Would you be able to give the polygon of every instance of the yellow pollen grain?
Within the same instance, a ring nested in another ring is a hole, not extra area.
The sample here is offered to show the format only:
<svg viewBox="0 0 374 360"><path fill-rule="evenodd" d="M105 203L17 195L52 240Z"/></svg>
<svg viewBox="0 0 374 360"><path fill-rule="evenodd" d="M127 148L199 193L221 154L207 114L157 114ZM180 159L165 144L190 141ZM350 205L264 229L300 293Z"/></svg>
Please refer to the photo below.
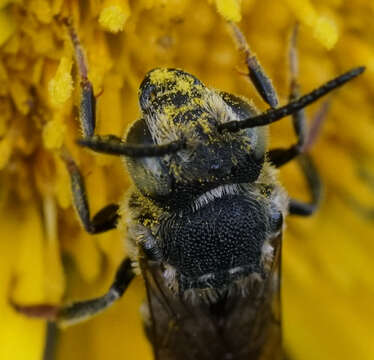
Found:
<svg viewBox="0 0 374 360"><path fill-rule="evenodd" d="M334 22L330 19L321 16L317 20L314 27L314 37L318 40L328 49L330 49L334 47L338 39L338 33L337 28Z"/></svg>
<svg viewBox="0 0 374 360"><path fill-rule="evenodd" d="M241 13L240 0L217 0L215 1L217 9L217 10L220 14L222 16L227 20L237 22L241 20Z"/></svg>
<svg viewBox="0 0 374 360"><path fill-rule="evenodd" d="M70 73L72 65L72 59L65 57L63 57L60 62L55 77L51 79L48 85L48 90L51 103L55 106L60 106L64 104L70 97L72 93L73 89L73 82L72 77Z"/></svg>
<svg viewBox="0 0 374 360"><path fill-rule="evenodd" d="M14 22L13 18L7 9L4 9L0 10L0 46L4 44L14 32L16 28L15 22Z"/></svg>
<svg viewBox="0 0 374 360"><path fill-rule="evenodd" d="M100 25L106 30L113 33L116 33L123 30L127 19L129 18L131 12L126 2L124 2L122 6L117 5L113 5L103 8L100 13L99 20Z"/></svg>

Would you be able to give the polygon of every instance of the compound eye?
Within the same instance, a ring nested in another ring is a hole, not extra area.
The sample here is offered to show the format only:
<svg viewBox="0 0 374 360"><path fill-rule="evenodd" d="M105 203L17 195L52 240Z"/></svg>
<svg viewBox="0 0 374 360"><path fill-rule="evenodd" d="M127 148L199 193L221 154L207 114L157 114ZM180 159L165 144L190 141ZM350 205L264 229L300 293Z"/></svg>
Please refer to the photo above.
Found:
<svg viewBox="0 0 374 360"><path fill-rule="evenodd" d="M146 145L152 144L154 143L147 125L144 119L140 119L134 123L130 129L128 133L126 138L126 142L133 144Z"/></svg>
<svg viewBox="0 0 374 360"><path fill-rule="evenodd" d="M155 157L146 157L138 158L126 157L126 162L131 176L140 191L150 197L158 197L167 196L171 191L171 180L168 169L166 167L161 158ZM149 145L154 143L147 125L144 119L140 119L133 124L128 133L126 138L126 142L139 145Z"/></svg>

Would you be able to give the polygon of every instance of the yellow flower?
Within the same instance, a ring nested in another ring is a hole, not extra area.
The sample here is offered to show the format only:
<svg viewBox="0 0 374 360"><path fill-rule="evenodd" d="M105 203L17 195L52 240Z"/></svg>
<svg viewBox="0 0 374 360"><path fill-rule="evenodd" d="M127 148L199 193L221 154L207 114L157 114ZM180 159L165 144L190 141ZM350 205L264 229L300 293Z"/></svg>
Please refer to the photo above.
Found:
<svg viewBox="0 0 374 360"><path fill-rule="evenodd" d="M14 312L8 303L9 296L21 304L59 303L96 296L104 292L124 254L121 237L117 230L92 237L84 233L72 209L68 175L58 153L65 144L78 163L86 180L92 213L110 202L120 201L130 182L118 158L89 153L77 147L74 141L81 135L75 111L80 86L73 65L72 47L65 28L55 17L71 15L87 54L89 73L96 94L103 93L97 100L97 133L121 135L139 115L137 89L146 72L155 67L179 67L191 72L209 86L253 98L262 109L267 109L250 84L234 69L243 63L227 30L225 19L238 21L250 44L277 88L282 103L287 102L288 86L287 52L290 29L297 21L301 24L299 42L301 88L304 93L352 66L367 65L367 73L331 96L331 109L321 135L312 152L325 184L325 199L318 214L309 219L289 219L284 238L283 261L283 294L285 345L294 359L312 360L351 359L374 359L373 332L374 271L373 264L374 154L373 95L374 89L373 1L307 0L230 0L202 1L185 0L89 1L32 0L28 1L0 1L0 248L1 252L0 273L0 360L38 360L42 357L47 325L42 321L28 319ZM143 335L138 308L144 296L142 281L138 279L119 302L103 314L88 322L57 333L56 359L151 359L151 350ZM289 165L281 172L283 182L292 196L305 199L306 189L297 166ZM272 126L271 147L289 145L294 139L289 119ZM317 105L306 111L311 116Z"/></svg>

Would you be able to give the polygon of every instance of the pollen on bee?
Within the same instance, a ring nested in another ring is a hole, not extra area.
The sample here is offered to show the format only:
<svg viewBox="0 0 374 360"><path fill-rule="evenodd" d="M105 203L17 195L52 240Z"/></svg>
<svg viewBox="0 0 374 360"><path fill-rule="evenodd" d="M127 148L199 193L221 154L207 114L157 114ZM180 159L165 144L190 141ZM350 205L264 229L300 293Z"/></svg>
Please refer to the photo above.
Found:
<svg viewBox="0 0 374 360"><path fill-rule="evenodd" d="M182 93L187 94L191 91L192 81L188 79L178 78L178 79L176 83L175 89L176 91L180 91Z"/></svg>
<svg viewBox="0 0 374 360"><path fill-rule="evenodd" d="M152 84L158 85L172 80L176 80L178 78L177 77L174 72L172 72L165 68L156 69L150 73L150 80Z"/></svg>

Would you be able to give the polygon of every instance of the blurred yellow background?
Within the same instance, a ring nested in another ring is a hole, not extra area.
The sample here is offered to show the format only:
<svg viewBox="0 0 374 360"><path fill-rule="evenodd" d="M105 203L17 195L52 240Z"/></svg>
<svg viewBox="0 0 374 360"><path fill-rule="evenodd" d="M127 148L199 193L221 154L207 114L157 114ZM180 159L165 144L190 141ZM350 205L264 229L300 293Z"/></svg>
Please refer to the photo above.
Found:
<svg viewBox="0 0 374 360"><path fill-rule="evenodd" d="M42 358L47 324L39 320L26 319L13 311L8 304L9 296L22 304L59 303L96 296L103 293L111 281L116 267L125 254L118 230L95 236L84 235L72 208L68 175L58 155L59 148L65 143L79 164L86 179L92 213L111 201L120 201L130 182L119 158L89 153L77 147L74 142L80 133L76 109L79 88L74 67L72 48L65 28L54 19L56 15L72 16L87 54L91 80L98 95L97 133L122 135L129 124L139 116L137 90L146 72L155 67L178 67L192 73L209 86L253 98L260 109L267 109L250 84L237 70L245 70L242 60L228 32L225 19L236 21L246 36L251 47L272 79L283 104L287 101L289 76L287 55L290 30L297 20L301 25L299 37L300 81L303 94L355 65L367 65L366 73L331 96L331 109L321 135L312 152L325 184L325 197L319 213L309 219L288 219L284 237L283 270L284 342L294 360L374 359L374 156L374 2L370 0L345 1L341 0L104 0L69 1L59 0L1 0L0 5L0 273L0 360L38 360ZM144 293L142 281L138 279L119 302L106 312L88 322L57 333L56 359L151 359L151 352L142 332L139 309ZM288 165L281 173L282 181L292 196L307 199L305 185L296 165ZM271 146L289 145L294 139L291 122L286 118L271 128ZM317 105L307 110L310 117L317 110Z"/></svg>

